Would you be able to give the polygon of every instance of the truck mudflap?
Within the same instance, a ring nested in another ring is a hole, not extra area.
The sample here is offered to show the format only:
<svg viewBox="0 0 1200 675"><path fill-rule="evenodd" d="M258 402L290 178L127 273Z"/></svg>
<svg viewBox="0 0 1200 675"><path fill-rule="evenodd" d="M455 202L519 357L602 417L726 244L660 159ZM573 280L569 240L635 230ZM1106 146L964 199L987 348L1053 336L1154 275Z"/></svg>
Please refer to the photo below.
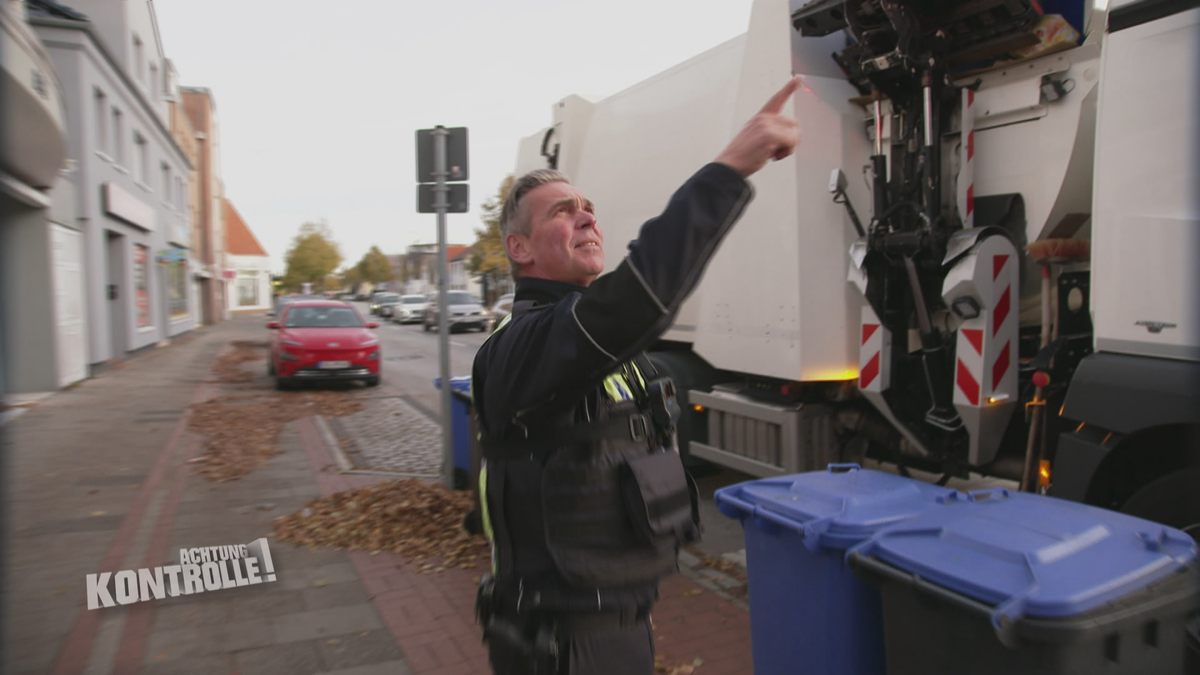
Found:
<svg viewBox="0 0 1200 675"><path fill-rule="evenodd" d="M722 391L718 388L712 392L690 391L690 401L707 408L708 424L708 443L690 442L691 455L758 477L792 474L821 469L839 461L834 412L830 405L808 403L784 404L765 402L731 391Z"/></svg>
<svg viewBox="0 0 1200 675"><path fill-rule="evenodd" d="M1075 372L1061 412L1062 417L1080 423L1073 431L1061 435L1054 460L1052 485L1049 492L1052 496L1077 501L1086 501L1097 470L1110 452L1118 447L1124 438L1145 430L1180 425L1200 426L1200 363L1123 354L1097 353L1083 358Z"/></svg>

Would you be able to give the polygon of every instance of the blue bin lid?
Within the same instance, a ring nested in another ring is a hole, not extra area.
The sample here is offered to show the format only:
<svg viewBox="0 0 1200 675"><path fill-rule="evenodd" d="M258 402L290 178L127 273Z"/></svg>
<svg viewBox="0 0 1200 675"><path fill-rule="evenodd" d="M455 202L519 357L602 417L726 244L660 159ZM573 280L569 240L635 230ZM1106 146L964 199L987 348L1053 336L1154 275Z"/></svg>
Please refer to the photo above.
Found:
<svg viewBox="0 0 1200 675"><path fill-rule="evenodd" d="M979 491L948 501L943 508L920 515L881 532L847 554L869 555L933 584L994 607L992 621L997 630L1024 615L1043 618L1063 618L1081 614L1145 588L1181 570L1196 558L1197 548L1193 538L1177 529L1112 511L1054 498L996 488Z"/></svg>
<svg viewBox="0 0 1200 675"><path fill-rule="evenodd" d="M471 376L464 376L462 377L452 377L449 381L452 389L463 393L470 393L471 383ZM441 386L441 378L434 378L435 389L436 388L440 390Z"/></svg>
<svg viewBox="0 0 1200 675"><path fill-rule="evenodd" d="M861 543L883 528L938 507L939 501L957 492L912 479L872 470L862 470L858 464L835 465L825 470L746 482L717 490L714 498L721 512L728 517L736 519L751 518L801 533L806 547L814 551L819 546L844 549Z"/></svg>

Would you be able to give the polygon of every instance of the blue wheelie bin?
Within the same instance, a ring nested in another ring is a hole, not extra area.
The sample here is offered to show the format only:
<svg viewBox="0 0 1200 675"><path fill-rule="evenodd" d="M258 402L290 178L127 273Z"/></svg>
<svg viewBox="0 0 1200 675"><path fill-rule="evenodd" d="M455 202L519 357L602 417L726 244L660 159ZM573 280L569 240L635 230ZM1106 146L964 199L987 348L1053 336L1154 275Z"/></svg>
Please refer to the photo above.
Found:
<svg viewBox="0 0 1200 675"><path fill-rule="evenodd" d="M471 402L470 391L471 377L453 377L449 380L451 387L451 411L454 475L455 489L467 488L472 470L471 462L470 421ZM441 389L441 378L434 378L435 388Z"/></svg>
<svg viewBox="0 0 1200 675"><path fill-rule="evenodd" d="M1024 675L1094 674L1184 674L1192 661L1188 616L1200 608L1200 577L1195 540L1180 530L1112 511L1039 495L995 489L975 492L882 531L846 554L851 568L882 591L888 675L983 675L1017 673Z"/></svg>
<svg viewBox="0 0 1200 675"><path fill-rule="evenodd" d="M882 675L885 671L884 637L879 593L871 585L857 578L844 562L844 551L869 539L880 529L937 508L957 491L853 465L830 465L827 470L751 481L723 488L715 492L715 502L723 515L742 521L746 546L754 672L763 675L798 673L817 675Z"/></svg>

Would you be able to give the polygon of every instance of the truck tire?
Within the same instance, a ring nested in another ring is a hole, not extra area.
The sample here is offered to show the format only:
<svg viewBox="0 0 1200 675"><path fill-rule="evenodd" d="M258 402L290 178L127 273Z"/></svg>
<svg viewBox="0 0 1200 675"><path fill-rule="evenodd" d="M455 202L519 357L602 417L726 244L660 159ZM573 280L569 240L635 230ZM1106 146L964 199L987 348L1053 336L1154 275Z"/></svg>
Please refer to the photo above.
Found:
<svg viewBox="0 0 1200 675"><path fill-rule="evenodd" d="M1200 484L1200 464L1177 470L1148 483L1135 493L1122 507L1122 512L1181 529L1200 542L1200 492L1195 487Z"/></svg>

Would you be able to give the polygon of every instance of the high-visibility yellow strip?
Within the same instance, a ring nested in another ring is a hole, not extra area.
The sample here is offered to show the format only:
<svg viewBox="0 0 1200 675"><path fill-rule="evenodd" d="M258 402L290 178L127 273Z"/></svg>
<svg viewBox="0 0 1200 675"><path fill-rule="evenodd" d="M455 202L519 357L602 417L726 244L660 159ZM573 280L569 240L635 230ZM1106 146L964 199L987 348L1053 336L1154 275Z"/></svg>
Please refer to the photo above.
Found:
<svg viewBox="0 0 1200 675"><path fill-rule="evenodd" d="M486 460L481 459L479 478L479 493L482 527L486 538L491 544L492 553L491 558L493 575L498 574L498 563L496 555L494 540L494 534L490 519L487 496L487 481L488 471L486 465Z"/></svg>

